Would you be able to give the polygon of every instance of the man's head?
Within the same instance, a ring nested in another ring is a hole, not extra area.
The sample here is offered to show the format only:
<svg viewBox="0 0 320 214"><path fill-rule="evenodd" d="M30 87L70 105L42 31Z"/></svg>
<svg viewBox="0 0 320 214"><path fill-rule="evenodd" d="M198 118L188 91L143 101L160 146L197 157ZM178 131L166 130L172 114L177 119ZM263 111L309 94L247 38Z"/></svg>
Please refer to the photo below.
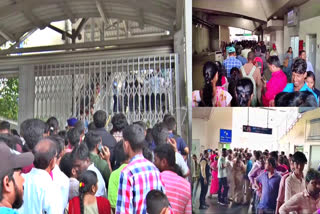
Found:
<svg viewBox="0 0 320 214"><path fill-rule="evenodd" d="M72 161L73 165L73 167L76 171L76 173L78 176L82 174L83 172L87 170L87 169L91 163L89 156L90 153L86 144L85 143L81 143L80 145L74 148L71 154Z"/></svg>
<svg viewBox="0 0 320 214"><path fill-rule="evenodd" d="M46 172L51 172L54 168L56 164L57 158L57 148L56 143L52 140L48 138L42 138L44 139L40 140L33 150L34 157L34 161L33 163L35 168L36 168L48 171Z"/></svg>
<svg viewBox="0 0 320 214"><path fill-rule="evenodd" d="M304 154L304 153L298 151L296 152L295 152L292 158L293 166L296 172L297 171L298 171L302 173L304 169L305 164L307 163L307 159L305 155Z"/></svg>
<svg viewBox="0 0 320 214"><path fill-rule="evenodd" d="M278 155L277 151L272 151L271 153L270 151L270 155L269 153L270 157L271 157L275 159L276 163L278 163Z"/></svg>
<svg viewBox="0 0 320 214"><path fill-rule="evenodd" d="M224 148L222 150L222 156L225 157L227 156L227 150L228 149Z"/></svg>
<svg viewBox="0 0 320 214"><path fill-rule="evenodd" d="M170 205L168 199L164 193L158 190L152 190L147 194L146 199L147 209L147 213L152 214L168 214L169 212L169 207Z"/></svg>
<svg viewBox="0 0 320 214"><path fill-rule="evenodd" d="M294 85L295 88L301 88L305 83L305 79L307 76L307 71L306 73L307 67L307 65L305 60L301 59L296 59L298 60L295 60L292 66L292 81Z"/></svg>
<svg viewBox="0 0 320 214"><path fill-rule="evenodd" d="M70 144L73 147L77 147L75 146L79 145L80 140L80 136L81 136L79 132L76 128L72 128L71 130L70 128L67 134L68 140Z"/></svg>
<svg viewBox="0 0 320 214"><path fill-rule="evenodd" d="M75 129L79 132L79 134L83 136L85 132L85 126L83 121L79 120L75 123L74 128Z"/></svg>
<svg viewBox="0 0 320 214"><path fill-rule="evenodd" d="M114 154L116 154L115 157L116 164L122 164L128 161L128 155L125 153L123 145L123 141L119 141L121 142L118 142L114 148Z"/></svg>
<svg viewBox="0 0 320 214"><path fill-rule="evenodd" d="M276 72L280 70L281 70L281 64L279 59L278 56L270 56L267 61L268 66L270 71L272 72Z"/></svg>
<svg viewBox="0 0 320 214"><path fill-rule="evenodd" d="M234 47L229 47L227 50L227 51L230 57L231 56L236 56L236 51Z"/></svg>
<svg viewBox="0 0 320 214"><path fill-rule="evenodd" d="M207 159L208 159L209 155L209 154L208 150L204 150L204 158Z"/></svg>
<svg viewBox="0 0 320 214"><path fill-rule="evenodd" d="M269 157L266 162L265 165L265 169L268 171L274 171L276 167L276 161L273 157Z"/></svg>
<svg viewBox="0 0 320 214"><path fill-rule="evenodd" d="M94 113L93 118L95 127L97 128L101 128L105 127L107 118L107 116L106 112L102 110L98 110L98 111Z"/></svg>
<svg viewBox="0 0 320 214"><path fill-rule="evenodd" d="M312 196L317 197L320 191L320 173L317 171L313 169L310 169L307 173L305 178L306 180L306 186L308 193Z"/></svg>
<svg viewBox="0 0 320 214"><path fill-rule="evenodd" d="M172 116L168 116L170 117L167 117L164 121L165 126L167 127L169 131L174 131L176 128L176 121L174 117Z"/></svg>
<svg viewBox="0 0 320 214"><path fill-rule="evenodd" d="M164 144L167 143L167 139L169 138L169 131L167 127L162 123L156 123L152 129L152 136L154 141L156 145Z"/></svg>
<svg viewBox="0 0 320 214"><path fill-rule="evenodd" d="M304 50L300 50L299 53L299 58L300 58L306 61L306 51Z"/></svg>
<svg viewBox="0 0 320 214"><path fill-rule="evenodd" d="M112 117L111 122L113 126L112 131L113 132L121 132L124 128L128 126L128 123L126 118L124 114L123 113L120 113L116 114Z"/></svg>
<svg viewBox="0 0 320 214"><path fill-rule="evenodd" d="M85 139L84 140L90 152L93 152L98 153L99 149L99 147L102 143L102 141L101 137L93 132L90 132L90 131L85 135Z"/></svg>
<svg viewBox="0 0 320 214"><path fill-rule="evenodd" d="M0 142L0 203L4 204L8 207L17 209L21 207L23 203L23 189L24 179L22 176L21 168L31 164L35 158L31 152L23 153L18 155L11 150L6 144Z"/></svg>
<svg viewBox="0 0 320 214"><path fill-rule="evenodd" d="M2 121L1 123L0 121L0 134L9 134L10 132L10 123L6 121Z"/></svg>
<svg viewBox="0 0 320 214"><path fill-rule="evenodd" d="M61 136L57 135L51 135L53 136L49 136L48 139L52 140L56 145L57 153L57 161L60 161L63 155L64 155L65 149L65 141Z"/></svg>
<svg viewBox="0 0 320 214"><path fill-rule="evenodd" d="M59 166L61 171L68 177L70 178L73 177L75 178L78 177L76 173L76 171L73 167L71 153L66 153L61 159Z"/></svg>
<svg viewBox="0 0 320 214"><path fill-rule="evenodd" d="M70 118L67 120L68 128L68 129L73 128L74 128L76 123L77 123L78 119L73 117L74 118Z"/></svg>
<svg viewBox="0 0 320 214"><path fill-rule="evenodd" d="M143 146L144 148L145 137L143 128L139 125L137 125L133 124L128 126L123 130L123 134L124 144L123 143L125 153L131 158L137 153L138 153L142 152Z"/></svg>
<svg viewBox="0 0 320 214"><path fill-rule="evenodd" d="M25 147L27 147L27 149L25 150L31 151L33 150L35 146L39 141L41 139L42 139L45 132L46 127L44 122L38 119L26 119L20 126L20 135L24 138L25 142Z"/></svg>
<svg viewBox="0 0 320 214"><path fill-rule="evenodd" d="M165 170L173 170L175 166L175 152L173 146L170 144L162 144L157 146L154 152L155 157L154 158L154 163L156 166L160 171L161 172Z"/></svg>
<svg viewBox="0 0 320 214"><path fill-rule="evenodd" d="M255 58L255 52L251 51L248 53L248 58L247 56L248 62L253 62Z"/></svg>

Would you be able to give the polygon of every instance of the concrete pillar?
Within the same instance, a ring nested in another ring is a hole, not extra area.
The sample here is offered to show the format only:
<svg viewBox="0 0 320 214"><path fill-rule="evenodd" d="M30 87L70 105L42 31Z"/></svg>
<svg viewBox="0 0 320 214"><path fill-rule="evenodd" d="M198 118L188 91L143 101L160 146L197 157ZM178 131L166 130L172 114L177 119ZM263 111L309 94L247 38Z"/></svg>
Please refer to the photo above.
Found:
<svg viewBox="0 0 320 214"><path fill-rule="evenodd" d="M20 125L24 120L29 119L34 117L34 111L35 89L35 83L34 66L30 65L24 65L19 67L19 105L18 122L18 126L21 126Z"/></svg>

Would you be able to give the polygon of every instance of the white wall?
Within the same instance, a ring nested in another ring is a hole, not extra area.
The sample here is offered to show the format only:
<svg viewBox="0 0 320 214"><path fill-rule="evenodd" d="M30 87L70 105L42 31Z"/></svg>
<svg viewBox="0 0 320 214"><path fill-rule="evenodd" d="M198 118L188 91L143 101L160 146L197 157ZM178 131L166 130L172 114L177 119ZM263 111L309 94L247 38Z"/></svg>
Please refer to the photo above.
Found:
<svg viewBox="0 0 320 214"><path fill-rule="evenodd" d="M192 52L195 52L195 50L198 54L203 52L210 47L209 34L209 29L203 26L201 27L196 27L196 25L192 25L192 34L193 42L192 46L193 48Z"/></svg>

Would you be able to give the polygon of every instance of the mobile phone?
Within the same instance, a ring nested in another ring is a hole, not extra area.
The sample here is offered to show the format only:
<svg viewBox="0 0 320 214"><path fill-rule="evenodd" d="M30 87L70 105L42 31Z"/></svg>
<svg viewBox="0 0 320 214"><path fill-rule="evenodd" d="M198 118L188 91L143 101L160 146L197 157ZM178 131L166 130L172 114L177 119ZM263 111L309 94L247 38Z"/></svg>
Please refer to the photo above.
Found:
<svg viewBox="0 0 320 214"><path fill-rule="evenodd" d="M102 152L102 144L99 144L98 148L99 152Z"/></svg>

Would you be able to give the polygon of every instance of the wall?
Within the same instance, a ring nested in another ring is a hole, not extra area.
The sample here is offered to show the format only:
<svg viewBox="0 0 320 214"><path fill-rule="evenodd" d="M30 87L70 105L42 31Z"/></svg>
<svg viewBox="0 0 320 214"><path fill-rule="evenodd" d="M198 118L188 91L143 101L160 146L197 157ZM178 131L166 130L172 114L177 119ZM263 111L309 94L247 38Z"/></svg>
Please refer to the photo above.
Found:
<svg viewBox="0 0 320 214"><path fill-rule="evenodd" d="M288 150L285 150L287 154L289 153L293 154L295 152L294 149L295 146L304 146L304 152L308 160L310 159L310 147L313 145L320 145L320 140L311 141L306 139L306 136L308 131L307 128L306 130L308 121L312 120L313 119L320 118L320 109L317 109L312 111L304 113L303 115L291 130L285 135L281 138L279 142L279 146L282 148L286 148Z"/></svg>
<svg viewBox="0 0 320 214"><path fill-rule="evenodd" d="M192 25L192 38L193 42L192 46L193 50L192 51L194 54L195 50L198 54L204 52L208 49L210 49L210 44L209 37L210 39L209 33L210 33L208 28L203 26L201 27L196 27L196 25Z"/></svg>
<svg viewBox="0 0 320 214"><path fill-rule="evenodd" d="M193 118L192 123L192 139L199 139L202 150L204 149L208 149L209 148L214 149L219 147L220 133L220 129L232 129L232 108L215 108L212 113L210 119L208 120Z"/></svg>

